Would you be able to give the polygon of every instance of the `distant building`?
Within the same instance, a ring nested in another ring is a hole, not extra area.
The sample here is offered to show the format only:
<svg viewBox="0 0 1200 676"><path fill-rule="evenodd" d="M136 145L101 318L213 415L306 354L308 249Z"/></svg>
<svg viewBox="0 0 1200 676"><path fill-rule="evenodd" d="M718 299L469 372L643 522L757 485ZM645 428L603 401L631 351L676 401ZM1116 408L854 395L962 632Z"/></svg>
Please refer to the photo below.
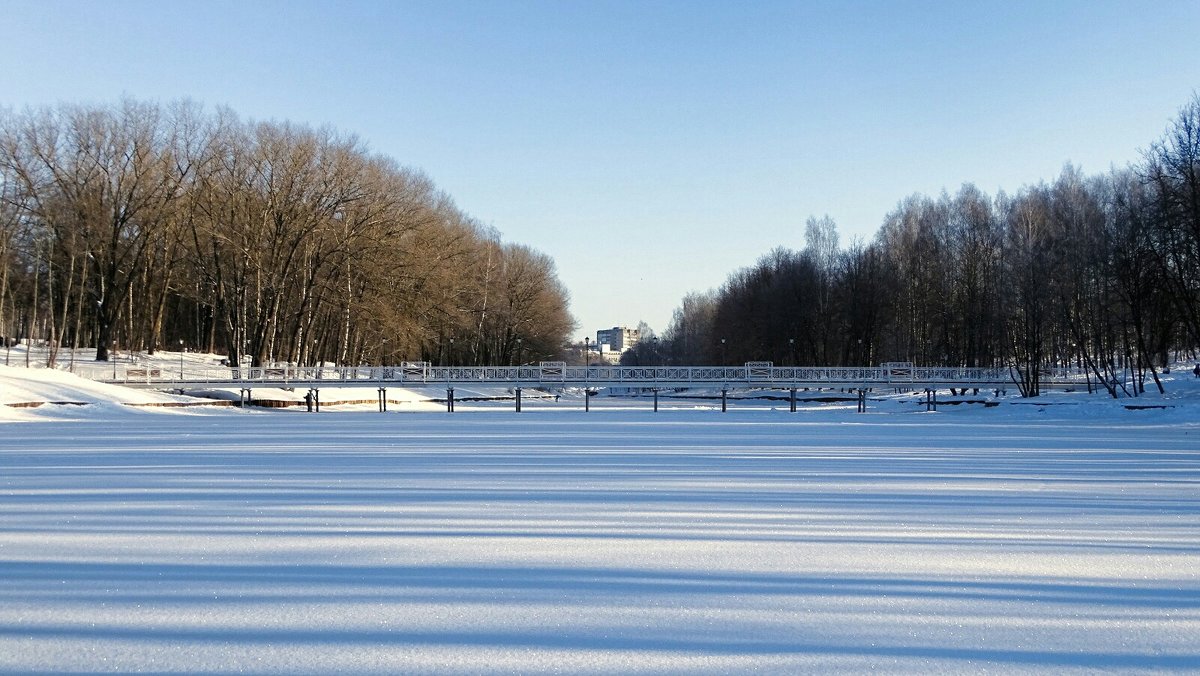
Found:
<svg viewBox="0 0 1200 676"><path fill-rule="evenodd" d="M602 347L604 351L617 354L622 353L632 348L639 342L640 336L638 329L625 327L614 327L610 329L596 331L596 344Z"/></svg>

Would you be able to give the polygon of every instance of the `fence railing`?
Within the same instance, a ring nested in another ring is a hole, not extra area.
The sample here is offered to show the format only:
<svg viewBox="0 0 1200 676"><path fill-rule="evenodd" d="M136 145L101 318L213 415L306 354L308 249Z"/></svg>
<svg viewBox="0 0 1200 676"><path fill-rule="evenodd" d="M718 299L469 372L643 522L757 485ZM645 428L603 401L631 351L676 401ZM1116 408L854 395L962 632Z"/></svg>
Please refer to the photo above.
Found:
<svg viewBox="0 0 1200 676"><path fill-rule="evenodd" d="M559 361L520 366L434 366L426 362L405 362L399 365L371 367L309 366L222 367L181 364L175 369L165 364L150 366L135 363L77 364L74 369L77 374L99 381L146 387L220 386L281 386L323 384L329 386L359 386L382 385L421 387L465 385L624 387L678 387L701 386L754 387L818 387L822 386L895 387L941 386L946 387L1007 387L1015 384L1014 375L1008 368L916 367L909 363L891 363L876 367L777 367L769 362L752 362L742 366L571 366ZM1049 368L1041 370L1039 377L1045 387L1087 383L1087 373L1075 369Z"/></svg>

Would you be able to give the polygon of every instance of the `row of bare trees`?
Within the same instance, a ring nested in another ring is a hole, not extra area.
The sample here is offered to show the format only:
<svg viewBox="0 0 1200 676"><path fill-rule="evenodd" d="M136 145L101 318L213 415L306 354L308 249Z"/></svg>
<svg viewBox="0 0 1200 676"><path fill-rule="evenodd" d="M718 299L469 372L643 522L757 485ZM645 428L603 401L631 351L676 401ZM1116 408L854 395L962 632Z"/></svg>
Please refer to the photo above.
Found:
<svg viewBox="0 0 1200 676"><path fill-rule="evenodd" d="M286 123L244 121L228 109L209 112L189 101L163 106L126 99L113 106L62 106L20 112L0 111L0 336L50 344L52 362L59 346L94 347L96 360L108 360L110 348L149 352L176 347L226 353L233 364L248 356L255 365L271 362L355 364L423 360L462 364L532 361L557 357L575 324L567 309L567 294L549 257L525 246L504 243L492 232L458 210L424 175L366 150L353 136Z"/></svg>
<svg viewBox="0 0 1200 676"><path fill-rule="evenodd" d="M665 363L734 363L768 359L780 364L825 365L871 365L892 360L932 365L993 366L1010 368L1024 395L1037 395L1041 367L1070 365L1085 369L1114 396L1141 393L1175 357L1195 357L1200 341L1200 95L1187 105L1137 166L1090 178L1069 165L1055 181L1026 187L1014 195L988 196L969 183L953 194L910 196L888 215L874 240L841 248L831 219L809 219L803 250L775 249L751 267L734 272L719 290L687 296L676 311L659 349Z"/></svg>

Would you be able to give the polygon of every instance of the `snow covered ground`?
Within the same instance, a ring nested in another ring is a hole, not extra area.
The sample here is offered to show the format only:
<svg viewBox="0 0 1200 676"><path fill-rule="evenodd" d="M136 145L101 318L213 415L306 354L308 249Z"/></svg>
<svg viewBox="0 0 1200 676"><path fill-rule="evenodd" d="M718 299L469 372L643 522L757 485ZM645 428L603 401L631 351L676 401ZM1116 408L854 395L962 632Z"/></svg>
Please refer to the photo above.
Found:
<svg viewBox="0 0 1200 676"><path fill-rule="evenodd" d="M0 671L370 672L405 673L655 672L1200 672L1200 383L1180 371L1167 396L1118 401L1079 394L941 407L929 414L912 394L876 398L864 415L853 404L811 404L791 415L786 402L738 401L723 415L717 401L666 401L655 415L648 400L595 399L588 414L577 397L527 403L519 416L508 402L466 402L452 415L437 409L386 413L350 406L311 415L296 409L146 408L116 404L172 395L120 392L51 372L0 368L0 404L24 397L102 404L0 409ZM1172 408L1127 410L1128 402Z"/></svg>

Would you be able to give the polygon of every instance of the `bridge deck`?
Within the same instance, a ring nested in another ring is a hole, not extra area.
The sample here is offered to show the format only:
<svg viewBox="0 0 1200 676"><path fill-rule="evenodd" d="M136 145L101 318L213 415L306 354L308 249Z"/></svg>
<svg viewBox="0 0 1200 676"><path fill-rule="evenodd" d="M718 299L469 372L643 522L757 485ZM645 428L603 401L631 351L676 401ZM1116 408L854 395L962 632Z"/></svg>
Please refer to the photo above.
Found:
<svg viewBox="0 0 1200 676"><path fill-rule="evenodd" d="M90 365L76 369L79 374L99 381L149 389L193 389L217 387L259 388L264 387L367 387L446 388L459 386L549 388L579 387L594 388L819 388L823 387L876 389L899 388L956 388L1007 389L1015 387L1015 373L1006 368L914 367L910 364L888 364L878 367L777 367L769 363L752 363L736 367L690 366L631 367L627 366L569 366L555 361L529 366L445 367L418 362L386 367L296 367L288 366L253 368L225 367L173 369L132 364ZM1045 369L1041 373L1041 388L1068 388L1087 387L1088 379L1085 373L1069 369Z"/></svg>

